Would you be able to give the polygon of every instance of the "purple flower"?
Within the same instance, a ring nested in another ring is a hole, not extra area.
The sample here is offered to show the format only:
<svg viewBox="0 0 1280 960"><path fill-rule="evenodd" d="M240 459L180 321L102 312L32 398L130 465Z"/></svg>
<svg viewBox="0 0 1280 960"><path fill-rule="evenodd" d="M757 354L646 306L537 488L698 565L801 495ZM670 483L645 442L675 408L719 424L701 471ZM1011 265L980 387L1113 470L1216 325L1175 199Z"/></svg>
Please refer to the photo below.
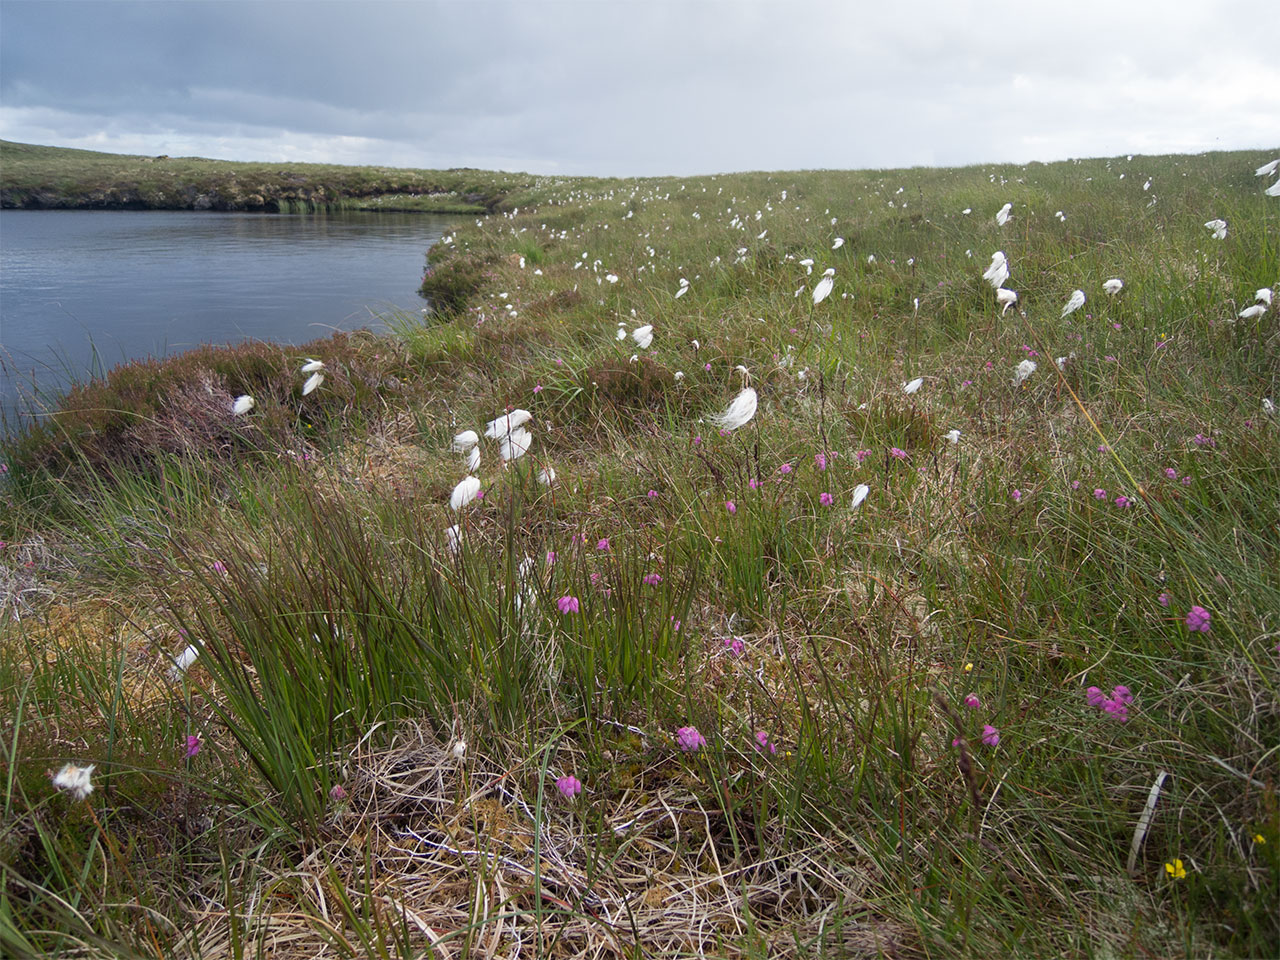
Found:
<svg viewBox="0 0 1280 960"><path fill-rule="evenodd" d="M734 501L730 500L725 502L725 508L729 514L736 514L736 506Z"/></svg>
<svg viewBox="0 0 1280 960"><path fill-rule="evenodd" d="M1080 482L1078 479L1072 481L1071 486L1073 490L1078 490L1080 486Z"/></svg>
<svg viewBox="0 0 1280 960"><path fill-rule="evenodd" d="M1016 502L1020 501L1022 497L1022 491L1019 489L1014 489L1011 494L1012 499Z"/></svg>
<svg viewBox="0 0 1280 960"><path fill-rule="evenodd" d="M1132 503L1131 499L1122 495L1116 497L1114 501L1117 506L1123 509L1129 507Z"/></svg>
<svg viewBox="0 0 1280 960"><path fill-rule="evenodd" d="M570 595L560 597L557 601L557 606L562 614L575 613L579 613L580 607L578 598Z"/></svg>
<svg viewBox="0 0 1280 960"><path fill-rule="evenodd" d="M1177 472L1174 468L1170 467L1165 469L1164 473L1167 478L1171 480L1177 479Z"/></svg>
<svg viewBox="0 0 1280 960"><path fill-rule="evenodd" d="M1101 488L1096 488L1093 492L1093 496L1098 500L1105 500L1107 497L1107 493L1105 489Z"/></svg>
<svg viewBox="0 0 1280 960"><path fill-rule="evenodd" d="M1099 688L1095 686L1090 686L1086 691L1086 698L1091 705L1101 709L1107 698Z"/></svg>
<svg viewBox="0 0 1280 960"><path fill-rule="evenodd" d="M759 485L759 481L755 478L751 478L748 482L749 488L753 490L757 489Z"/></svg>
<svg viewBox="0 0 1280 960"><path fill-rule="evenodd" d="M998 745L1000 741L1000 733L997 728L989 724L984 724L982 740L987 746L994 747Z"/></svg>
<svg viewBox="0 0 1280 960"><path fill-rule="evenodd" d="M544 389L540 383L535 385L533 389L533 393L538 394Z"/></svg>
<svg viewBox="0 0 1280 960"><path fill-rule="evenodd" d="M646 575L643 579L643 583L652 586L656 585L662 582L663 578L661 574L656 572Z"/></svg>
<svg viewBox="0 0 1280 960"><path fill-rule="evenodd" d="M680 727L676 732L677 740L682 751L687 752L693 752L706 745L706 740L695 727L691 726Z"/></svg>
<svg viewBox="0 0 1280 960"><path fill-rule="evenodd" d="M608 538L602 538L597 543L596 547L597 551L606 552L610 550L610 544Z"/></svg>
<svg viewBox="0 0 1280 960"><path fill-rule="evenodd" d="M1197 433L1193 439L1193 440L1197 446L1205 446L1216 447L1216 441L1210 436L1199 433Z"/></svg>
<svg viewBox="0 0 1280 960"><path fill-rule="evenodd" d="M557 555L555 551L548 551L546 554L546 561L547 565L554 565L557 559Z"/></svg>
<svg viewBox="0 0 1280 960"><path fill-rule="evenodd" d="M1164 590L1159 595L1157 599L1161 606L1166 608L1169 606L1172 596L1168 590Z"/></svg>
<svg viewBox="0 0 1280 960"><path fill-rule="evenodd" d="M647 494L648 499L655 499L658 497L658 493L656 490L650 489Z"/></svg>
<svg viewBox="0 0 1280 960"><path fill-rule="evenodd" d="M766 731L757 731L754 738L755 740L754 747L757 751L762 753L767 752L771 754L776 754L778 748L769 739Z"/></svg>
<svg viewBox="0 0 1280 960"><path fill-rule="evenodd" d="M228 571L226 566L222 561L218 560L212 564L212 570L217 573L225 575Z"/></svg>
<svg viewBox="0 0 1280 960"><path fill-rule="evenodd" d="M824 453L819 452L815 454L815 465L819 471L824 471L827 467L827 459Z"/></svg>
<svg viewBox="0 0 1280 960"><path fill-rule="evenodd" d="M745 646L743 639L736 637L726 637L723 644L729 649L733 656L740 657L743 653Z"/></svg>
<svg viewBox="0 0 1280 960"><path fill-rule="evenodd" d="M200 737L196 735L188 735L186 738L186 758L192 758L198 754L202 745L202 741Z"/></svg>
<svg viewBox="0 0 1280 960"><path fill-rule="evenodd" d="M819 498L820 504L824 506L830 506L834 501L833 495L828 492L822 492Z"/></svg>
<svg viewBox="0 0 1280 960"><path fill-rule="evenodd" d="M339 802L347 798L347 792L340 784L336 784L329 790L329 796L332 801Z"/></svg>
<svg viewBox="0 0 1280 960"><path fill-rule="evenodd" d="M977 695L970 693L964 697L963 701L966 707L973 709L979 709L982 705L980 699Z"/></svg>
<svg viewBox="0 0 1280 960"><path fill-rule="evenodd" d="M855 451L855 457L859 463L863 462L871 454L871 450L867 449L862 450Z"/></svg>
<svg viewBox="0 0 1280 960"><path fill-rule="evenodd" d="M1211 617L1209 611L1198 605L1193 605L1186 616L1185 623L1188 629L1193 632L1199 632L1206 633L1210 632L1210 623Z"/></svg>
<svg viewBox="0 0 1280 960"><path fill-rule="evenodd" d="M563 797L567 800L571 800L582 791L582 783L575 777L571 775L567 775L556 779L556 786Z"/></svg>
<svg viewBox="0 0 1280 960"><path fill-rule="evenodd" d="M784 475L791 473L793 469L791 463L784 463L779 467L779 472Z"/></svg>
<svg viewBox="0 0 1280 960"><path fill-rule="evenodd" d="M896 447L891 447L889 451L890 455L899 459L906 459L908 455L906 452Z"/></svg>

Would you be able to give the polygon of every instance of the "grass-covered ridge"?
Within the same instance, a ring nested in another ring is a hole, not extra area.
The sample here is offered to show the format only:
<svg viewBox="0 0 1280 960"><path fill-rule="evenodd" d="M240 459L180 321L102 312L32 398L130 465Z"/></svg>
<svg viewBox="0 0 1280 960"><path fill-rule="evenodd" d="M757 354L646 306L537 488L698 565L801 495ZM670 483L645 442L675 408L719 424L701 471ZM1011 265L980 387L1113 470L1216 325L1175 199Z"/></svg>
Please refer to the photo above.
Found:
<svg viewBox="0 0 1280 960"><path fill-rule="evenodd" d="M521 198L547 182L543 177L468 169L428 170L325 164L285 164L236 162L210 159L136 156L0 141L0 207L36 209L94 208L127 209L264 210L292 213L336 208L445 213L485 213L521 202Z"/></svg>
<svg viewBox="0 0 1280 960"><path fill-rule="evenodd" d="M11 953L173 956L1268 956L1277 944L1280 627L1280 327L1258 292L1280 284L1280 205L1253 170L1276 155L1237 153L936 170L777 173L652 180L542 182L500 214L470 221L430 253L434 316L405 319L395 336L198 354L86 384L9 452L0 508L0 696L6 794L0 829L0 944ZM453 439L510 409L530 411L528 453L505 464L498 440L481 437L474 469ZM711 420L744 390L742 366L759 401L748 424L722 434ZM1018 301L1004 313L983 270L1003 252ZM49 781L66 764L95 764L87 798ZM304 396L307 358L325 360L325 382ZM484 496L449 508L470 469Z"/></svg>

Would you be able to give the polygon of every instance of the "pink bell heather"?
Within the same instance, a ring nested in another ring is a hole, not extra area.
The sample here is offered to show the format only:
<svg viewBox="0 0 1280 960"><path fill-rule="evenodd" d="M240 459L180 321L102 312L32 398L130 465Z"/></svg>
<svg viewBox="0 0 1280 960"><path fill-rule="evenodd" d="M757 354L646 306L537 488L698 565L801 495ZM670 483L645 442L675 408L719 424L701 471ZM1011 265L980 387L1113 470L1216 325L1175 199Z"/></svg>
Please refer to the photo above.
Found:
<svg viewBox="0 0 1280 960"><path fill-rule="evenodd" d="M738 637L725 637L724 644L735 657L739 657L743 654L745 647L744 641Z"/></svg>
<svg viewBox="0 0 1280 960"><path fill-rule="evenodd" d="M202 741L200 737L196 735L188 735L186 738L186 749L185 756L190 759L198 754L202 745Z"/></svg>
<svg viewBox="0 0 1280 960"><path fill-rule="evenodd" d="M982 740L987 746L994 747L998 745L1000 741L1000 733L997 728L989 724L984 724Z"/></svg>
<svg viewBox="0 0 1280 960"><path fill-rule="evenodd" d="M755 741L753 745L757 752L773 754L777 754L777 749L776 745L770 741L766 731L757 731L754 737Z"/></svg>
<svg viewBox="0 0 1280 960"><path fill-rule="evenodd" d="M596 547L597 551L606 552L610 551L610 544L608 538L602 538L597 543Z"/></svg>
<svg viewBox="0 0 1280 960"><path fill-rule="evenodd" d="M736 505L734 501L730 500L725 502L725 507L726 511L730 514L736 514Z"/></svg>
<svg viewBox="0 0 1280 960"><path fill-rule="evenodd" d="M653 586L662 582L663 578L661 574L655 572L647 575L643 579L643 584Z"/></svg>
<svg viewBox="0 0 1280 960"><path fill-rule="evenodd" d="M571 775L567 775L556 779L556 785L557 789L566 800L573 800L576 795L580 794L583 788L582 783L575 777Z"/></svg>
<svg viewBox="0 0 1280 960"><path fill-rule="evenodd" d="M1159 594L1157 599L1161 606L1167 608L1170 604L1172 597L1171 593L1167 590L1164 590Z"/></svg>
<svg viewBox="0 0 1280 960"><path fill-rule="evenodd" d="M963 701L966 707L973 709L979 709L982 705L980 699L977 695L970 693L964 697Z"/></svg>
<svg viewBox="0 0 1280 960"><path fill-rule="evenodd" d="M890 455L898 459L906 459L909 455L903 450L896 447L891 447L889 451Z"/></svg>
<svg viewBox="0 0 1280 960"><path fill-rule="evenodd" d="M560 597L557 601L557 606L562 614L577 613L581 610L578 598L574 596L567 595Z"/></svg>
<svg viewBox="0 0 1280 960"><path fill-rule="evenodd" d="M1185 623L1188 629L1193 632L1199 632L1206 633L1210 632L1210 626L1211 616L1209 611L1198 605L1193 605L1186 616Z"/></svg>
<svg viewBox="0 0 1280 960"><path fill-rule="evenodd" d="M815 465L819 471L824 471L827 467L827 458L824 453L819 452L815 454Z"/></svg>
<svg viewBox="0 0 1280 960"><path fill-rule="evenodd" d="M833 495L828 492L822 492L819 497L820 504L824 506L830 506L834 501Z"/></svg>
<svg viewBox="0 0 1280 960"><path fill-rule="evenodd" d="M785 463L780 466L779 471L782 475L790 474L793 468L790 463Z"/></svg>
<svg viewBox="0 0 1280 960"><path fill-rule="evenodd" d="M339 802L345 799L348 795L346 790L339 784L335 784L329 791L329 796L332 801Z"/></svg>
<svg viewBox="0 0 1280 960"><path fill-rule="evenodd" d="M1101 488L1095 488L1093 495L1095 499L1100 500L1105 500L1107 497L1107 493L1105 489Z"/></svg>
<svg viewBox="0 0 1280 960"><path fill-rule="evenodd" d="M677 740L681 750L687 753L693 752L706 745L706 740L694 726L686 726L676 729Z"/></svg>

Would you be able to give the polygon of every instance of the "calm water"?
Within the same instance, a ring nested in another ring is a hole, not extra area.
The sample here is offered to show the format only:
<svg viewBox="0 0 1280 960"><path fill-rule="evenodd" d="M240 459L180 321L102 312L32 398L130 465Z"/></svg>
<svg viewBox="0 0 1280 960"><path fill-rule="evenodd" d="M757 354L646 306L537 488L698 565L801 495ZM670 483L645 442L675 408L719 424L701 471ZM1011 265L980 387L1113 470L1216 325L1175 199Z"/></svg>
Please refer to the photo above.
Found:
<svg viewBox="0 0 1280 960"><path fill-rule="evenodd" d="M129 211L5 211L0 216L0 402L9 416L33 385L50 390L133 358L168 355L204 343L221 344L255 338L282 343L301 343L340 330L382 326L379 317L397 310L417 312L426 304L417 294L428 247L456 222L456 218L382 212L302 215Z"/></svg>

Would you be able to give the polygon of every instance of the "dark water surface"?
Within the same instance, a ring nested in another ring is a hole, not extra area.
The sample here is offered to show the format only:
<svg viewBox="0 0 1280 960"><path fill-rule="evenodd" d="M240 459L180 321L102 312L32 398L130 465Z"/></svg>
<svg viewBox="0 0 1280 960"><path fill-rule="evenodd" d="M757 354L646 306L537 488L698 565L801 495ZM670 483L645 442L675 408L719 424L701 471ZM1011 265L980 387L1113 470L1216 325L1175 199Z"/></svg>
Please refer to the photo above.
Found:
<svg viewBox="0 0 1280 960"><path fill-rule="evenodd" d="M2 211L0 225L0 404L10 419L20 400L35 388L52 391L131 359L169 355L203 343L222 344L256 338L281 343L302 343L338 330L382 327L380 317L395 311L419 312L426 304L417 294L428 249L458 218L414 214L350 213L303 215L136 211Z"/></svg>

